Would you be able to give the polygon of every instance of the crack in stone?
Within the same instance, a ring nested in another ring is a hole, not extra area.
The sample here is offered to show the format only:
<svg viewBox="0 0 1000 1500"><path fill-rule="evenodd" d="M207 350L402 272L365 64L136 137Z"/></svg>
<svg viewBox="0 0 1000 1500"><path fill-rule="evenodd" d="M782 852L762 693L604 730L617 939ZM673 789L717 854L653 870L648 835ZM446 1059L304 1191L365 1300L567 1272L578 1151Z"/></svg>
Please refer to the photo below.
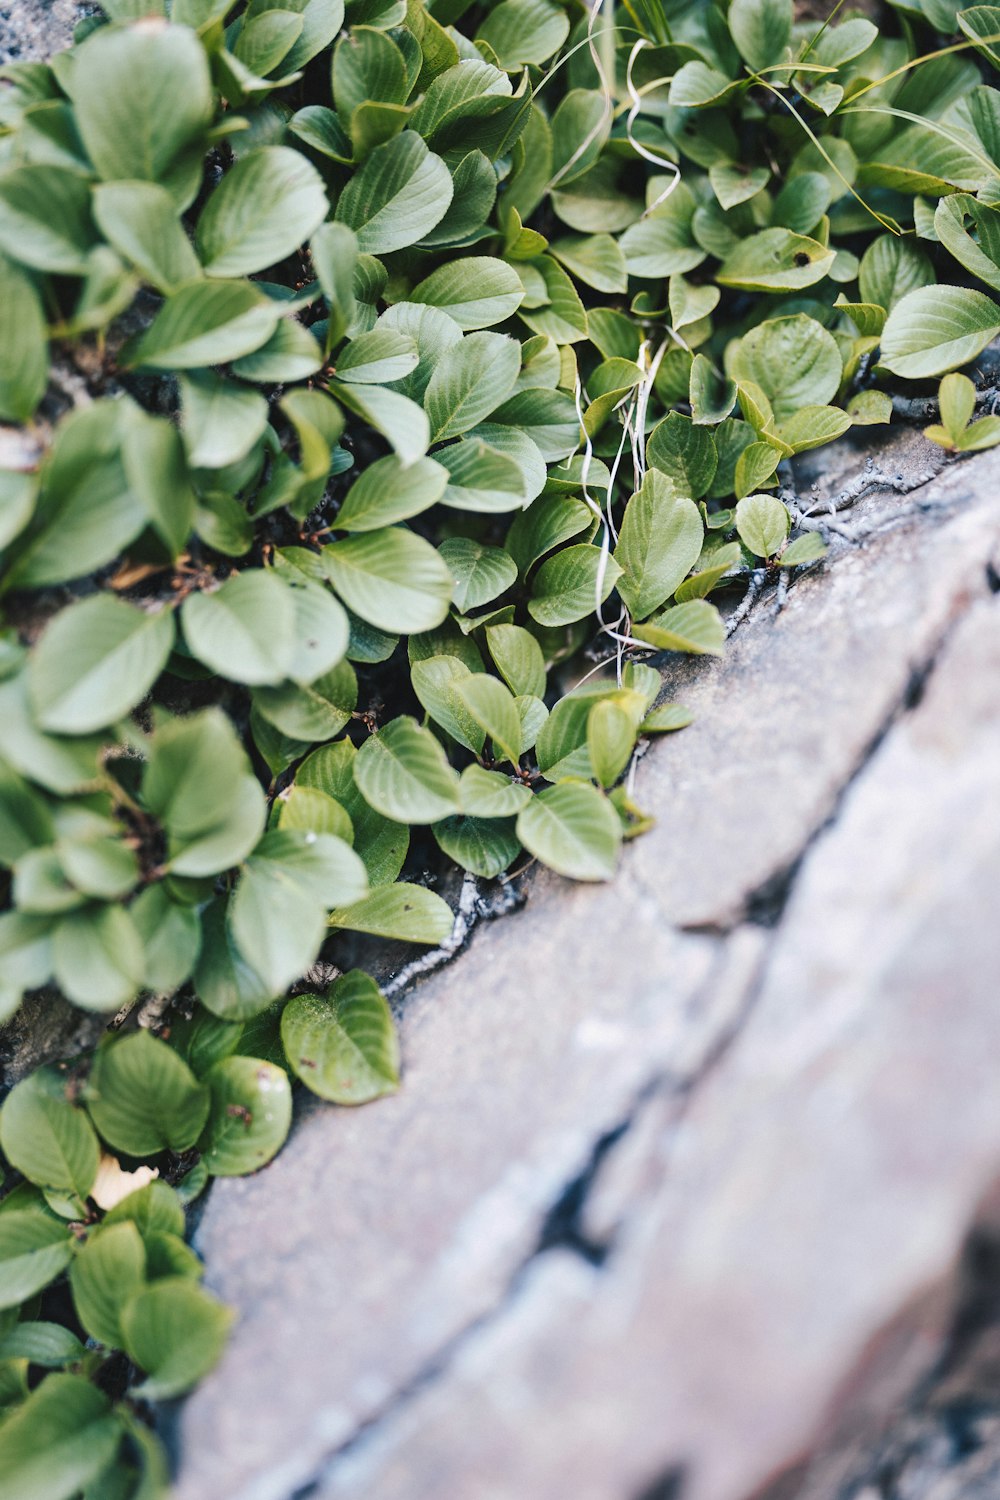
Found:
<svg viewBox="0 0 1000 1500"><path fill-rule="evenodd" d="M810 830L797 853L780 868L772 872L745 897L739 913L730 921L679 924L679 930L695 934L724 936L746 922L767 928L777 928L793 892L801 867L814 845L835 823L846 797L899 722L919 705L939 659L961 621L980 596L972 592L960 599L924 657L913 666L903 691L888 709L881 723L842 782L835 790L827 812ZM1000 592L1000 578L995 590L988 580L996 574L990 565L987 569L987 585L992 592Z"/></svg>
<svg viewBox="0 0 1000 1500"><path fill-rule="evenodd" d="M621 1119L594 1141L584 1166L557 1192L540 1228L536 1243L514 1270L496 1301L452 1336L410 1379L401 1384L378 1410L358 1422L353 1432L320 1460L309 1477L288 1495L288 1500L313 1500L339 1463L388 1426L428 1388L448 1373L465 1347L502 1318L517 1299L535 1262L553 1249L577 1254L599 1275L615 1251L615 1235L599 1241L585 1231L584 1220L588 1199L611 1152L637 1124L642 1114L669 1095L677 1102L670 1124L671 1135L683 1121L701 1085L724 1058L741 1033L762 989L767 959L766 952L745 984L739 1011L694 1066L685 1073L657 1072L643 1080ZM682 1469L671 1469L635 1500L681 1500ZM728 958L723 940L709 974L693 999L695 1004L716 984Z"/></svg>

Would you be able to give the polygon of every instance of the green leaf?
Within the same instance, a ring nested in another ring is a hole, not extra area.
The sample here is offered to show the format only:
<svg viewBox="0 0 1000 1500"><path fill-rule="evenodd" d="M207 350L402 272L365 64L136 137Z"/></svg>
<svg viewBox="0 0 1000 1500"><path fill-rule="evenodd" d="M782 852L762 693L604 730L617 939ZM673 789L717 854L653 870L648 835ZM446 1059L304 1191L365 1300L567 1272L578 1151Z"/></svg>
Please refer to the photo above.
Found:
<svg viewBox="0 0 1000 1500"><path fill-rule="evenodd" d="M508 869L520 850L520 842L515 832L513 818L490 819L467 815L456 815L433 825L432 833L441 850L464 869L485 879L494 879Z"/></svg>
<svg viewBox="0 0 1000 1500"><path fill-rule="evenodd" d="M95 736L85 739L62 739L42 733L33 723L27 701L25 675L20 675L0 685L0 752L10 765L46 788L65 794L80 789L98 779L97 757L103 747L103 738Z"/></svg>
<svg viewBox="0 0 1000 1500"><path fill-rule="evenodd" d="M430 428L427 415L416 402L397 392L378 386L354 385L336 382L333 387L339 401L366 421L386 438L404 464L411 464L425 454L430 441Z"/></svg>
<svg viewBox="0 0 1000 1500"><path fill-rule="evenodd" d="M133 1222L121 1222L94 1229L74 1261L70 1273L70 1282L76 1313L87 1334L109 1348L120 1348L122 1344L120 1313L127 1300L144 1285L146 1277L146 1253L139 1230Z"/></svg>
<svg viewBox="0 0 1000 1500"><path fill-rule="evenodd" d="M692 420L697 424L713 425L726 419L736 404L737 394L735 382L727 378L719 378L707 357L701 354L696 354L692 363L689 381L689 395L692 412Z"/></svg>
<svg viewBox="0 0 1000 1500"><path fill-rule="evenodd" d="M669 598L697 562L704 541L704 529L699 511L691 499L679 498L672 482L656 467L647 471L640 489L627 504L614 557L623 570L616 586L633 618L642 620Z"/></svg>
<svg viewBox="0 0 1000 1500"><path fill-rule="evenodd" d="M492 414L492 423L519 428L523 435L535 443L546 462L557 462L574 452L581 440L580 425L573 397L564 391L541 389L530 389L517 392Z"/></svg>
<svg viewBox="0 0 1000 1500"><path fill-rule="evenodd" d="M697 654L722 655L725 639L725 628L717 609L704 599L696 599L668 609L644 624L633 626L633 634L659 650L671 650Z"/></svg>
<svg viewBox="0 0 1000 1500"><path fill-rule="evenodd" d="M198 1382L216 1363L225 1345L233 1314L186 1277L170 1277L158 1281L134 1294L126 1303L121 1314L121 1323L126 1351L134 1362L147 1373L147 1379L136 1388L135 1394L142 1399L163 1399L180 1394Z"/></svg>
<svg viewBox="0 0 1000 1500"><path fill-rule="evenodd" d="M536 639L526 630L519 626L499 624L486 627L486 642L497 669L515 696L530 695L542 698L546 685L546 673L543 653Z"/></svg>
<svg viewBox="0 0 1000 1500"><path fill-rule="evenodd" d="M151 526L172 557L180 555L188 540L195 514L196 503L189 476L181 438L172 423L163 418L151 417L137 411L131 415L123 434L122 459L129 485L145 511Z"/></svg>
<svg viewBox="0 0 1000 1500"><path fill-rule="evenodd" d="M341 338L351 323L355 313L354 280L358 262L358 248L356 236L346 225L325 222L313 236L310 245L311 260L328 305L328 323L327 344L328 348Z"/></svg>
<svg viewBox="0 0 1000 1500"><path fill-rule="evenodd" d="M98 184L93 193L94 216L104 236L121 257L135 267L147 282L165 294L201 275L201 269L195 251L182 227L175 201L167 189L153 182L129 181Z"/></svg>
<svg viewBox="0 0 1000 1500"><path fill-rule="evenodd" d="M536 334L551 338L559 345L569 345L583 340L588 335L588 323L586 311L570 277L553 257L545 255L522 268L522 277L530 275L540 283L539 296L542 300L530 307L523 305L520 314L523 320Z"/></svg>
<svg viewBox="0 0 1000 1500"><path fill-rule="evenodd" d="M684 63L674 76L670 86L669 101L671 107L679 109L697 108L712 103L720 103L740 91L740 84L732 81L723 73L699 60Z"/></svg>
<svg viewBox="0 0 1000 1500"><path fill-rule="evenodd" d="M283 318L264 344L253 352L234 361L232 367L233 374L256 383L293 382L303 380L316 373L323 366L323 352L321 346L309 331L292 318Z"/></svg>
<svg viewBox="0 0 1000 1500"><path fill-rule="evenodd" d="M577 880L594 881L609 880L614 874L622 839L621 824L613 808L601 792L587 783L568 781L539 792L517 817L516 835L528 851L558 873Z"/></svg>
<svg viewBox="0 0 1000 1500"><path fill-rule="evenodd" d="M528 498L525 493L525 473L513 454L501 451L475 434L436 452L435 459L447 471L448 481L440 502L453 508L482 513L501 513L522 509ZM494 425L490 430L491 439L507 430ZM516 437L530 443L521 433ZM487 428L479 428L476 432L485 432Z"/></svg>
<svg viewBox="0 0 1000 1500"><path fill-rule="evenodd" d="M349 740L342 740L335 744L322 746L305 759L296 775L296 788L315 787L334 799L347 810L353 829L355 850L365 864L371 886L381 885L396 879L407 851L409 831L407 826L385 818L367 803L355 782L354 769L357 752Z"/></svg>
<svg viewBox="0 0 1000 1500"><path fill-rule="evenodd" d="M402 380L420 363L417 347L413 339L386 325L377 325L371 331L361 333L351 340L338 356L336 368L338 377L351 383L378 384Z"/></svg>
<svg viewBox="0 0 1000 1500"><path fill-rule="evenodd" d="M86 180L79 172L55 165L36 164L9 169L0 176L0 250L33 270L78 275L85 273L89 252L96 238L90 214L90 196Z"/></svg>
<svg viewBox="0 0 1000 1500"><path fill-rule="evenodd" d="M673 732L688 726L693 720L693 715L681 706L673 703L665 703L654 709L643 719L640 727L642 734Z"/></svg>
<svg viewBox="0 0 1000 1500"><path fill-rule="evenodd" d="M334 51L332 77L334 103L339 114L345 121L368 101L403 104L408 94L407 69L403 53L390 36L384 32L362 25L355 25L338 43Z"/></svg>
<svg viewBox="0 0 1000 1500"><path fill-rule="evenodd" d="M345 612L326 586L306 578L286 575L284 581L292 596L295 614L295 648L288 675L298 684L312 684L328 680L346 653L349 641L349 622ZM352 678L347 679L347 692L351 691Z"/></svg>
<svg viewBox="0 0 1000 1500"><path fill-rule="evenodd" d="M450 936L453 925L452 911L440 896L422 886L400 881L373 891L366 897L348 907L334 911L330 916L329 925L334 928L361 932L402 941L435 945L442 943Z"/></svg>
<svg viewBox="0 0 1000 1500"><path fill-rule="evenodd" d="M892 400L888 393L871 390L859 392L848 401L846 408L853 425L866 425L889 424L892 414Z"/></svg>
<svg viewBox="0 0 1000 1500"><path fill-rule="evenodd" d="M962 452L984 451L997 445L1000 440L1000 416L986 416L972 423L962 435L957 448Z"/></svg>
<svg viewBox="0 0 1000 1500"><path fill-rule="evenodd" d="M672 484L677 495L693 500L703 497L710 488L718 462L715 442L711 432L705 427L694 424L691 419L674 410L654 428L648 440L646 449L647 459Z"/></svg>
<svg viewBox="0 0 1000 1500"><path fill-rule="evenodd" d="M512 86L508 77L494 66L478 57L467 56L443 71L431 81L424 96L417 106L411 120L412 128L429 140L446 145L458 143L461 131L468 128L467 122L492 115L503 108L512 95Z"/></svg>
<svg viewBox="0 0 1000 1500"><path fill-rule="evenodd" d="M228 1020L239 1021L260 1014L277 995L243 956L230 934L226 920L227 902L220 898L210 904L204 912L202 945L194 976L194 985L197 996L212 1013Z"/></svg>
<svg viewBox="0 0 1000 1500"><path fill-rule="evenodd" d="M61 1275L73 1257L73 1241L66 1224L38 1208L15 1209L6 1205L0 1215L0 1310L19 1306ZM0 1442L0 1473L3 1466L5 1445Z"/></svg>
<svg viewBox="0 0 1000 1500"><path fill-rule="evenodd" d="M521 726L518 710L509 689L496 679L483 673L471 673L455 683L454 691L471 718L480 726L492 744L494 757L507 760L517 767L520 748Z"/></svg>
<svg viewBox="0 0 1000 1500"><path fill-rule="evenodd" d="M827 550L826 544L818 533L812 532L801 535L788 544L777 561L780 567L794 567L815 561L824 556Z"/></svg>
<svg viewBox="0 0 1000 1500"><path fill-rule="evenodd" d="M0 1145L10 1164L43 1189L84 1198L89 1194L97 1173L99 1149L96 1137L83 1111L70 1102L67 1092L67 1078L55 1068L37 1069L13 1089L0 1112Z"/></svg>
<svg viewBox="0 0 1000 1500"><path fill-rule="evenodd" d="M600 233L584 237L574 236L556 241L551 248L551 253L578 280L599 291L607 293L621 293L626 291L628 274L624 255L617 241L609 234Z"/></svg>
<svg viewBox="0 0 1000 1500"><path fill-rule="evenodd" d="M28 671L29 698L40 728L57 733L84 734L103 727L124 716L145 697L165 665L174 642L174 623L171 611L147 612L105 593L80 601L59 613L48 626L31 656Z"/></svg>
<svg viewBox="0 0 1000 1500"><path fill-rule="evenodd" d="M940 382L938 397L942 424L951 438L957 443L971 419L975 409L976 393L974 383L962 374L948 374Z"/></svg>
<svg viewBox="0 0 1000 1500"><path fill-rule="evenodd" d="M784 60L784 56L791 43L793 12L791 0L733 0L727 16L732 37L744 61L752 71L758 71ZM785 81L785 75L779 75L779 81Z"/></svg>
<svg viewBox="0 0 1000 1500"><path fill-rule="evenodd" d="M0 256L0 343L4 350L4 360L0 372L0 418L16 422L28 422L45 392L48 372L47 334L41 302L31 279Z"/></svg>
<svg viewBox="0 0 1000 1500"><path fill-rule="evenodd" d="M328 739L339 733L349 721L357 703L357 679L349 662L342 662L307 685L289 682L277 687L260 687L252 694L255 708L270 723L293 740L305 742Z"/></svg>
<svg viewBox="0 0 1000 1500"><path fill-rule="evenodd" d="M159 725L152 738L142 789L143 803L167 830L167 860L174 874L188 876L214 875L242 861L254 846L263 830L266 808L264 797L229 719L216 709Z"/></svg>
<svg viewBox="0 0 1000 1500"><path fill-rule="evenodd" d="M453 193L452 177L441 158L429 151L422 137L413 131L407 131L373 150L360 170L351 178L338 201L335 218L355 231L360 251L381 255L413 245L432 230L448 209Z"/></svg>
<svg viewBox="0 0 1000 1500"><path fill-rule="evenodd" d="M922 287L907 293L891 311L882 336L880 361L883 367L906 379L923 379L944 373L973 360L1000 331L1000 310L994 301L980 292L964 288L938 285Z"/></svg>
<svg viewBox="0 0 1000 1500"><path fill-rule="evenodd" d="M19 1323L0 1339L0 1360L25 1359L31 1363L48 1368L58 1368L81 1361L85 1355L84 1345L70 1330L59 1324L33 1320Z"/></svg>
<svg viewBox="0 0 1000 1500"><path fill-rule="evenodd" d="M170 1044L184 1059L198 1078L203 1079L206 1072L218 1062L232 1054L240 1046L243 1035L242 1025L221 1019L198 1006L190 1017L180 1016L171 1019Z"/></svg>
<svg viewBox="0 0 1000 1500"><path fill-rule="evenodd" d="M95 906L71 913L60 920L53 934L53 973L68 997L82 1007L101 1011L117 1009L133 997L142 979L144 960L141 941L132 918L126 910L107 906Z"/></svg>
<svg viewBox="0 0 1000 1500"><path fill-rule="evenodd" d="M242 64L249 74L262 77L274 71L290 51L302 29L302 18L291 11L276 8L245 16L235 44L233 56Z"/></svg>
<svg viewBox="0 0 1000 1500"><path fill-rule="evenodd" d="M477 34L477 40L488 44L503 69L513 71L525 65L543 63L563 44L569 32L569 19L562 9L546 0L503 0L490 9Z"/></svg>
<svg viewBox="0 0 1000 1500"><path fill-rule="evenodd" d="M464 330L483 329L504 321L516 311L524 296L522 284L515 270L505 262L491 257L479 256L446 262L417 285L409 294L411 301L440 307Z"/></svg>
<svg viewBox="0 0 1000 1500"><path fill-rule="evenodd" d="M262 295L253 284L245 281L197 281L187 283L169 296L152 325L134 346L125 349L133 365L160 371L184 370L233 361L259 348L272 336L281 316L280 304Z"/></svg>
<svg viewBox="0 0 1000 1500"><path fill-rule="evenodd" d="M797 454L827 444L845 433L852 424L850 415L838 407L822 405L805 406L777 426L777 436Z"/></svg>
<svg viewBox="0 0 1000 1500"><path fill-rule="evenodd" d="M533 595L528 605L529 614L542 625L551 626L565 625L588 617L608 598L621 573L620 565L598 547L587 544L579 544L562 550L544 562L535 576Z"/></svg>
<svg viewBox="0 0 1000 1500"><path fill-rule="evenodd" d="M768 167L750 168L735 164L719 162L710 167L709 176L712 187L722 208L728 210L754 197L767 185L771 175ZM806 227L811 228L816 219Z"/></svg>
<svg viewBox="0 0 1000 1500"><path fill-rule="evenodd" d="M367 890L367 875L359 856L341 838L309 831L283 830L267 834L248 862L229 907L229 926L236 945L273 993L278 993L301 976L314 960L323 939L327 910L360 899Z"/></svg>
<svg viewBox="0 0 1000 1500"><path fill-rule="evenodd" d="M690 190L682 181L660 205L626 229L620 240L629 275L653 279L693 270L705 260L706 252L694 238L692 224L696 203Z"/></svg>
<svg viewBox="0 0 1000 1500"><path fill-rule="evenodd" d="M789 512L779 499L765 494L753 494L740 500L736 508L736 525L740 538L749 551L762 558L769 558L778 552L785 542L790 524Z"/></svg>
<svg viewBox="0 0 1000 1500"><path fill-rule="evenodd" d="M457 345L443 354L427 386L424 402L431 428L431 440L435 442L467 432L495 411L513 391L520 369L520 350L515 341L502 335L480 332L468 335Z"/></svg>
<svg viewBox="0 0 1000 1500"><path fill-rule="evenodd" d="M458 809L458 777L448 763L442 747L430 731L421 727L410 717L400 716L360 746L354 765L355 781L364 798L386 818L411 823L434 823Z"/></svg>
<svg viewBox="0 0 1000 1500"><path fill-rule="evenodd" d="M0 1446L0 1492L22 1500L74 1500L82 1488L102 1474L114 1457L122 1439L123 1428L107 1396L83 1376L58 1373L48 1376L5 1421Z"/></svg>
<svg viewBox="0 0 1000 1500"><path fill-rule="evenodd" d="M452 576L437 551L422 538L405 529L387 528L356 535L323 548L321 556L326 574L345 604L363 619L386 631L414 633L436 628L446 617L453 586Z"/></svg>
<svg viewBox="0 0 1000 1500"><path fill-rule="evenodd" d="M282 1040L291 1068L313 1093L338 1104L362 1104L397 1089L399 1078L399 1048L392 1016L384 997L372 978L360 970L352 970L336 981L328 995L306 994L293 997L284 1010L281 1023Z"/></svg>
<svg viewBox="0 0 1000 1500"><path fill-rule="evenodd" d="M365 532L391 525L427 510L442 498L448 479L448 471L432 459L424 458L407 465L398 456L390 455L377 460L365 468L348 492L336 517L337 530Z"/></svg>
<svg viewBox="0 0 1000 1500"><path fill-rule="evenodd" d="M129 1036L108 1041L96 1051L86 1095L88 1110L100 1134L113 1147L132 1156L149 1156L166 1149L181 1153L194 1145L204 1124L208 1108L208 1094L176 1051L142 1028Z"/></svg>
<svg viewBox="0 0 1000 1500"><path fill-rule="evenodd" d="M517 580L517 567L504 548L491 546L465 538L455 537L442 542L439 552L455 581L453 596L455 604L464 613L496 599Z"/></svg>
<svg viewBox="0 0 1000 1500"><path fill-rule="evenodd" d="M248 1056L229 1056L208 1070L205 1080L211 1094L210 1112L200 1143L203 1160L212 1175L232 1176L243 1175L256 1170L271 1160L285 1142L291 1123L292 1101L287 1072L272 1063Z"/></svg>
<svg viewBox="0 0 1000 1500"><path fill-rule="evenodd" d="M233 577L212 593L193 593L185 600L181 613L185 637L192 654L220 676L252 685L281 683L291 672L295 647L295 606L292 592L277 576L258 569L249 569Z"/></svg>
<svg viewBox="0 0 1000 1500"><path fill-rule="evenodd" d="M736 463L733 489L736 497L740 499L764 485L776 471L782 456L782 451L770 442L762 441L749 444L740 454ZM849 419L839 429L844 431L850 424ZM826 410L829 408L811 408L811 410ZM826 441L821 437L819 441Z"/></svg>
<svg viewBox="0 0 1000 1500"><path fill-rule="evenodd" d="M181 431L190 465L194 468L223 469L242 460L263 434L267 423L268 406L264 396L206 370L179 376L181 400Z"/></svg>
<svg viewBox="0 0 1000 1500"><path fill-rule="evenodd" d="M772 292L798 290L815 284L828 274L835 258L835 252L817 241L782 228L763 229L739 242L726 257L715 278L720 284L746 291Z"/></svg>
<svg viewBox="0 0 1000 1500"><path fill-rule="evenodd" d="M488 771L475 763L465 768L460 779L459 795L463 813L483 819L505 818L514 815L522 809L530 799L532 793L523 783L496 772Z"/></svg>
<svg viewBox="0 0 1000 1500"><path fill-rule="evenodd" d="M795 314L765 321L749 332L740 342L732 359L731 372L737 380L754 382L768 398L778 421L795 415L802 407L827 404L836 394L843 376L843 362L834 337L814 319L804 314Z"/></svg>
<svg viewBox="0 0 1000 1500"><path fill-rule="evenodd" d="M165 184L185 208L194 197L201 179L200 149L215 108L206 53L194 33L182 26L161 25L105 28L95 31L73 55L73 104L78 129L99 177L106 183L132 177ZM193 170L178 171L180 154L197 147L198 155L190 158Z"/></svg>
<svg viewBox="0 0 1000 1500"><path fill-rule="evenodd" d="M414 692L429 716L460 744L464 745L478 754L482 753L486 732L456 691L459 684L472 674L472 667L452 654L444 654L411 661L411 679Z"/></svg>
<svg viewBox="0 0 1000 1500"><path fill-rule="evenodd" d="M587 722L587 748L595 777L602 787L610 787L616 781L629 762L636 739L636 726L633 718L621 704L611 699L603 699L594 704L590 711Z"/></svg>
<svg viewBox="0 0 1000 1500"><path fill-rule="evenodd" d="M935 281L934 270L926 253L913 242L899 236L886 234L873 241L861 258L858 276L862 304L872 304L889 311L909 292Z"/></svg>

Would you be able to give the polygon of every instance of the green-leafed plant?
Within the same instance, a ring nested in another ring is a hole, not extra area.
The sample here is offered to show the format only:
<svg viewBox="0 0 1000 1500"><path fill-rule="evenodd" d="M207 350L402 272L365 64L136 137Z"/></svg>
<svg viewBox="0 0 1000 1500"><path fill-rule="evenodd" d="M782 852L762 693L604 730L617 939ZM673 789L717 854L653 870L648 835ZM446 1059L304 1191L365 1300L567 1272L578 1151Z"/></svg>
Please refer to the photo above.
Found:
<svg viewBox="0 0 1000 1500"><path fill-rule="evenodd" d="M0 1019L12 1016L26 993L51 993L116 1018L97 1051L18 1083L0 1115L7 1184L0 1217L0 1493L31 1500L153 1500L167 1481L142 1403L184 1391L213 1363L228 1316L200 1287L182 1210L213 1175L251 1172L277 1152L290 1126L290 1074L336 1104L360 1104L397 1087L399 1052L388 1004L373 979L355 968L316 994L305 977L319 957L345 962L344 932L451 949L453 912L422 877L434 859L490 882L530 856L577 880L610 878L623 840L649 824L625 790L636 738L689 722L679 705L662 704L649 652L721 653L727 631L713 596L823 556L823 538L778 485L781 461L892 414L891 383L945 377L931 439L956 452L996 443L1000 418L973 421L975 387L951 371L977 357L1000 328L1000 8L911 0L872 19L834 6L827 23L796 19L791 0L602 0L499 0L108 0L64 55L2 70L0 124L0 574L5 626L0 642Z"/></svg>

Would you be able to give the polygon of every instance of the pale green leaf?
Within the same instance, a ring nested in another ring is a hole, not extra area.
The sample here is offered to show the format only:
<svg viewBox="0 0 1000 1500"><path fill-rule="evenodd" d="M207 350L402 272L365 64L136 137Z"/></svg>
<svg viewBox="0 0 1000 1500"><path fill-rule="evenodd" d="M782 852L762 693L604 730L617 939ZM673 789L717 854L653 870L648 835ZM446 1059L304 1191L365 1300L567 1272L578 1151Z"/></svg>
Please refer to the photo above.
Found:
<svg viewBox="0 0 1000 1500"><path fill-rule="evenodd" d="M327 995L305 994L294 997L283 1011L281 1026L282 1040L291 1068L313 1093L338 1104L361 1104L395 1090L398 1084L399 1051L394 1022L384 997L371 976L354 969L337 980Z"/></svg>

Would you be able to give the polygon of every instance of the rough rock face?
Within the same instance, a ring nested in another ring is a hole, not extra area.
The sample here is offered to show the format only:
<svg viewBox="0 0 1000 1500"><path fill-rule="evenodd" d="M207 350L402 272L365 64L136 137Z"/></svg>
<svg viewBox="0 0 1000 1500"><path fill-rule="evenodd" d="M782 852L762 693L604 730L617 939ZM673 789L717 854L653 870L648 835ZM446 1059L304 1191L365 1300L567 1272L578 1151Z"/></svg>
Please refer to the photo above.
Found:
<svg viewBox="0 0 1000 1500"><path fill-rule="evenodd" d="M984 1371L951 1377L977 1393L958 1454L953 1398L927 1380L958 1359L971 1297L963 1247L1000 1175L1000 1095L997 1091L1000 849L1000 527L998 455L947 465L917 434L828 453L814 505L839 503L829 560L794 584L779 611L772 591L735 630L724 661L670 665L666 692L697 711L696 725L653 748L639 766L635 797L659 822L628 850L614 885L593 890L538 876L523 911L478 931L467 954L416 988L401 1010L406 1083L398 1096L356 1113L304 1103L290 1145L264 1174L214 1188L197 1236L212 1286L239 1308L240 1321L223 1365L176 1415L180 1500L284 1500L364 1494L371 1500L751 1500L949 1500L965 1491L912 1486L962 1473L986 1495L1000 1465ZM800 470L800 504L813 473Z"/></svg>
<svg viewBox="0 0 1000 1500"><path fill-rule="evenodd" d="M75 0L10 0L0 8L0 63L45 59L53 53L69 45L74 26L84 7Z"/></svg>

